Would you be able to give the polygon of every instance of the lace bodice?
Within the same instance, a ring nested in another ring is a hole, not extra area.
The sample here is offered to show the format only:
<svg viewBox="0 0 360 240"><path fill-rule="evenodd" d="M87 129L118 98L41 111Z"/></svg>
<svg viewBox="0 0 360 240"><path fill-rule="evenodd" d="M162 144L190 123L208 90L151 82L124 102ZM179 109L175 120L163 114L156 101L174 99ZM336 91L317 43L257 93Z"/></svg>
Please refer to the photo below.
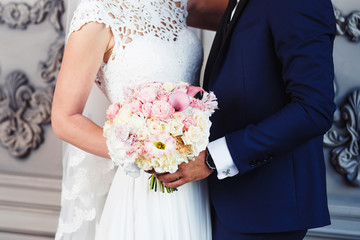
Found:
<svg viewBox="0 0 360 240"><path fill-rule="evenodd" d="M108 62L103 64L99 72L96 82L107 96L111 102L121 101L124 87L135 85L148 81L171 81L176 82L183 81L197 84L202 60L202 48L200 42L194 34L187 28L186 23L187 12L186 8L187 0L83 0L77 9L70 27L70 32L78 30L86 23L94 21L102 23L109 27L114 35L115 45Z"/></svg>

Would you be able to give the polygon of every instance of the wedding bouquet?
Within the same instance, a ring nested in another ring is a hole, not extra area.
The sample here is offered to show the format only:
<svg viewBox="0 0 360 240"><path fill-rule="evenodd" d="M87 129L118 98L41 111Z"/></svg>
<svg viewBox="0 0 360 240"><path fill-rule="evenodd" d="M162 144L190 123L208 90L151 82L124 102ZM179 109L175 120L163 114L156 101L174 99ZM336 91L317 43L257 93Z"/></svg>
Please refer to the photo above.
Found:
<svg viewBox="0 0 360 240"><path fill-rule="evenodd" d="M110 155L115 164L121 166L126 173L134 177L139 177L140 169L147 170L154 170L158 173L168 172L172 173L176 172L180 164L194 159L202 151L206 149L210 132L211 122L209 118L217 108L217 100L213 92L205 92L202 88L193 86L183 82L177 83L163 83L154 82L142 84L134 88L126 88L124 95L124 102L111 104L107 111L107 120L103 129ZM176 189L166 187L152 175L150 179L150 189L172 192ZM194 98L201 92L202 98Z"/></svg>

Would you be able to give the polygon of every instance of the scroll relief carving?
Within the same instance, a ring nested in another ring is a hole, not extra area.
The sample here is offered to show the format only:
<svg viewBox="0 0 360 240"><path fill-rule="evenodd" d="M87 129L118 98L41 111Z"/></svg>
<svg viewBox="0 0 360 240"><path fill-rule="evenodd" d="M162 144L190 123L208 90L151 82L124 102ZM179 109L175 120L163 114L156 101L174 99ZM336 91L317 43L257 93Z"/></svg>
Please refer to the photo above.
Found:
<svg viewBox="0 0 360 240"><path fill-rule="evenodd" d="M339 35L346 36L350 41L355 42L359 42L360 40L360 11L354 12L347 16L346 17L341 14L340 10L336 9L334 11L336 19L337 30L337 34Z"/></svg>
<svg viewBox="0 0 360 240"><path fill-rule="evenodd" d="M330 156L331 163L339 173L345 176L348 182L356 186L360 186L360 152L359 148L360 140L359 136L360 132L360 90L355 90L349 95L341 108L336 110L333 127L326 134L324 138L324 145L331 149Z"/></svg>
<svg viewBox="0 0 360 240"><path fill-rule="evenodd" d="M30 79L23 71L19 70L12 71L8 76L0 76L5 78L4 84L0 85L0 142L9 152L13 156L19 158L25 158L34 149L38 148L43 141L43 125L50 123L51 115L51 106L54 90L54 86L61 63L64 49L65 38L65 34L61 23L61 19L65 12L64 4L64 0L38 0L33 6L23 3L10 3L3 5L0 2L0 24L7 24L11 29L18 30L26 30L30 24L39 24L43 22L47 19L51 22L58 37L55 42L51 44L48 53L48 59L39 63L39 69L40 81L45 84L45 87L37 87L31 83Z"/></svg>
<svg viewBox="0 0 360 240"><path fill-rule="evenodd" d="M36 89L30 84L26 75L20 71L14 71L7 77L4 85L0 86L0 140L3 146L4 146L8 149L10 154L15 157L24 157L33 149L37 148L43 140L43 131L41 127L42 124L46 124L50 122L51 105L52 101L54 86L49 86L44 89Z"/></svg>
<svg viewBox="0 0 360 240"><path fill-rule="evenodd" d="M64 4L64 0L39 0L32 6L26 3L17 3L13 2L3 5L0 2L0 24L7 24L11 28L26 29L28 25L33 24L38 24L42 23L45 19L49 19L49 20L54 27L56 31L63 31L61 21L61 17L65 11Z"/></svg>

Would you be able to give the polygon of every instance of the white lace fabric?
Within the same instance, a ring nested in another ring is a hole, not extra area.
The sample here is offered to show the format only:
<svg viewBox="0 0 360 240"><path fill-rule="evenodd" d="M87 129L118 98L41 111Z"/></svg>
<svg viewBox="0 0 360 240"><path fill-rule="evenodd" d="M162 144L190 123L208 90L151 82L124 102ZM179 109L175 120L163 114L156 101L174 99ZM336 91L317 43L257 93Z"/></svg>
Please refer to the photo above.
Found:
<svg viewBox="0 0 360 240"><path fill-rule="evenodd" d="M105 200L115 173L113 164L111 160L95 156L79 149L69 144L64 143L64 155L63 170L64 174L63 178L61 203L62 207L59 222L58 228L55 240L86 239L82 237L87 235L92 236L95 234L96 224L101 216L102 208L97 206L103 206Z"/></svg>
<svg viewBox="0 0 360 240"><path fill-rule="evenodd" d="M187 9L186 11L187 0L82 0L75 11L69 29L69 36L72 32L80 30L86 23L95 22L104 24L111 29L114 37L115 43L112 53L107 63L102 64L95 82L111 102L121 102L124 88L137 85L146 82L177 82L184 81L194 85L198 85L203 53L201 43L193 33L189 31L186 25ZM63 156L64 168L62 199L62 206L56 240L94 240L95 232L103 210L104 205L115 171L111 160L94 156L72 146L68 144ZM138 184L145 187L143 191L147 191L147 178ZM207 199L204 193L202 199Z"/></svg>
<svg viewBox="0 0 360 240"><path fill-rule="evenodd" d="M79 5L70 26L70 33L79 30L85 23L96 22L104 24L112 30L115 44L108 63L104 63L100 70L96 82L112 103L122 101L122 94L124 87L136 85L148 81L171 81L175 82L184 81L194 84L198 83L203 52L201 44L195 35L187 29L186 22L187 12L186 8L187 0L83 0Z"/></svg>

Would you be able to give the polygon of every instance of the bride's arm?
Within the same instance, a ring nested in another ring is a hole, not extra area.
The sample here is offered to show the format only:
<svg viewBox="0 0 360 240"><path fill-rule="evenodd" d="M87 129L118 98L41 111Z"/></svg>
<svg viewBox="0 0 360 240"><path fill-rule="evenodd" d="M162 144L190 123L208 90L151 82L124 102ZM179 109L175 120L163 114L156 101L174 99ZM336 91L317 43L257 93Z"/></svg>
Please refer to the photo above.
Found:
<svg viewBox="0 0 360 240"><path fill-rule="evenodd" d="M189 0L187 6L189 14L187 20L188 26L199 28L211 30L217 30L219 24L223 14L228 4L229 0Z"/></svg>
<svg viewBox="0 0 360 240"><path fill-rule="evenodd" d="M102 128L97 125L86 117L82 115L85 105L95 80L98 71L101 65L105 53L111 48L110 44L112 37L111 31L102 24L92 22L85 25L78 31L71 34L68 40L65 50L63 60L55 90L52 108L52 123L53 129L56 135L63 140L90 153L104 157L109 158L105 139L102 133Z"/></svg>

